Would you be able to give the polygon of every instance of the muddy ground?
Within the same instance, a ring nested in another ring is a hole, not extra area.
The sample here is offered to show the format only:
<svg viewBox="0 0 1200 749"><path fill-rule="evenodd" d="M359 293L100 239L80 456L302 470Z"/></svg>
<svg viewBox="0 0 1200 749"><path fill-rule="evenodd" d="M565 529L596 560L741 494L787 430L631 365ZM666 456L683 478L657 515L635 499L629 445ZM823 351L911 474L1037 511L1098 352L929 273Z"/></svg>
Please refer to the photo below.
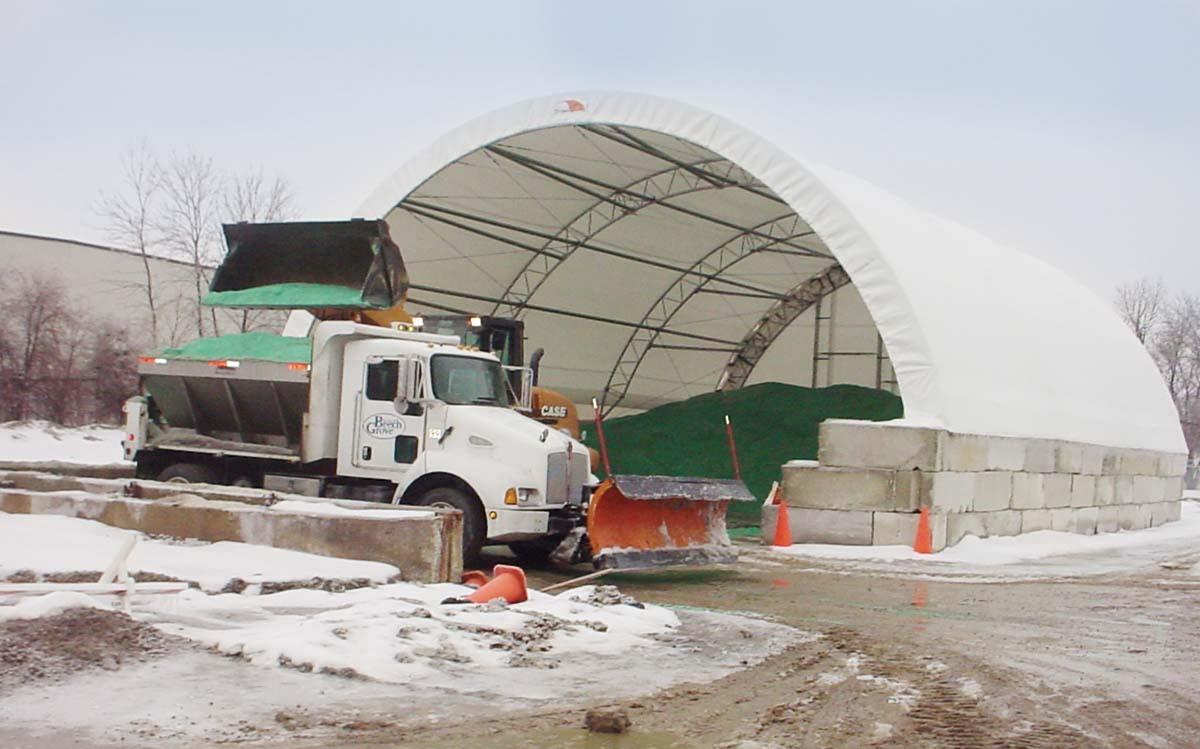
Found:
<svg viewBox="0 0 1200 749"><path fill-rule="evenodd" d="M256 747L551 747L701 749L711 747L1150 747L1200 746L1200 633L1195 612L1200 610L1200 579L1190 571L1198 551L1180 545L1134 558L1097 560L1101 573L1080 576L1052 569L1050 574L1009 579L863 571L850 565L779 558L747 545L743 562L728 568L614 575L607 579L641 600L668 605L753 613L822 636L790 647L762 663L711 683L678 685L651 695L619 700L592 699L533 709L464 695L433 721L425 711L361 712L352 705L379 701L381 687L317 675L257 668L208 654L181 650L164 659L122 670L137 678L192 664L215 683L247 691L320 684L329 701L303 701L256 724L229 717L229 726L204 741L151 728L121 737L121 746L233 744ZM589 735L581 728L587 706L623 708L632 720L632 733L616 737ZM0 728L0 742L13 746L91 746L92 738L69 732L35 741ZM537 570L529 575L534 587L565 579L561 573Z"/></svg>
<svg viewBox="0 0 1200 749"><path fill-rule="evenodd" d="M77 608L52 616L37 619L0 622L0 700L19 688L46 682L61 682L84 671L95 670L115 671L134 663L142 663L167 656L191 647L187 641L163 633L151 626L137 622L122 613L97 609Z"/></svg>
<svg viewBox="0 0 1200 749"><path fill-rule="evenodd" d="M744 562L730 569L617 576L621 590L655 603L755 612L824 636L714 683L679 686L645 698L604 703L627 711L634 728L626 737L587 736L581 727L585 710L572 706L529 714L497 715L453 725L398 724L366 735L346 737L338 746L457 747L478 742L483 732L488 747L660 747L670 749L798 747L1027 748L1148 748L1200 746L1200 583L1189 572L1197 551L1181 546L1127 561L1138 571L1008 582L989 577L977 582L939 580L937 576L859 574L830 563L782 559L750 548ZM554 572L531 575L537 583L560 579ZM300 740L287 746L320 746Z"/></svg>

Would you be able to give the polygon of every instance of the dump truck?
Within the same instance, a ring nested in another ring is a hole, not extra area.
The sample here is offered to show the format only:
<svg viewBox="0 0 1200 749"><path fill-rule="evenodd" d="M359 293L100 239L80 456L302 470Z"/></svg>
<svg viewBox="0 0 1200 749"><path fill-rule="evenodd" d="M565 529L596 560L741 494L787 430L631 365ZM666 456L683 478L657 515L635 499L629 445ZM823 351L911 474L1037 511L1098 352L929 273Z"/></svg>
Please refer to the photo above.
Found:
<svg viewBox="0 0 1200 749"><path fill-rule="evenodd" d="M754 499L742 483L671 477L611 477L602 484L592 472L593 459L574 431L560 423L576 412L553 402L539 415L533 404L534 367L502 363L524 345L521 323L465 318L468 328L490 331L485 339L461 329L454 336L430 332L406 311L407 273L384 220L225 225L228 254L216 271L205 304L218 307L305 311L312 324L288 324L283 334L252 332L207 338L139 358L140 394L126 402L125 456L136 463L138 477L252 486L324 497L362 499L458 509L464 515L464 562L471 564L484 544L504 543L523 557L593 562L598 567L634 567L678 563L725 562L737 558L723 525L727 502ZM593 489L609 497L602 504L592 501Z"/></svg>

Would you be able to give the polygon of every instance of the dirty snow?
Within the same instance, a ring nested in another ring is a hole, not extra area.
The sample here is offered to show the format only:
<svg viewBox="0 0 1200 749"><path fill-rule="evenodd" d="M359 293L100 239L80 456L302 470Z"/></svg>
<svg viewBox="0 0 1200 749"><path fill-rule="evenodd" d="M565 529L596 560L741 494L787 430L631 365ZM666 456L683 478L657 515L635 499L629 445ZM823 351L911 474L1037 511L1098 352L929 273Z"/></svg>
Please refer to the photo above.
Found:
<svg viewBox="0 0 1200 749"><path fill-rule="evenodd" d="M979 538L969 535L954 546L932 554L918 554L907 546L860 546L813 544L799 544L788 547L764 547L774 553L794 556L838 560L865 561L908 561L938 563L945 565L1000 566L1061 556L1091 554L1148 546L1167 541L1200 539L1200 504L1188 501L1182 503L1180 521L1142 530L1086 535L1055 531L1040 531L1016 536Z"/></svg>
<svg viewBox="0 0 1200 749"><path fill-rule="evenodd" d="M0 622L22 619L31 619L55 615L73 608L105 608L96 598L83 593L72 591L57 591L44 595L24 598L11 606L0 606Z"/></svg>
<svg viewBox="0 0 1200 749"><path fill-rule="evenodd" d="M250 584L299 580L317 577L328 579L366 579L373 582L384 582L400 573L397 567L384 563L332 558L302 552L235 542L195 543L188 544L148 539L140 533L139 540L128 560L128 572L149 572L197 583L204 590L219 591L232 579L239 578ZM62 516L9 514L0 512L0 579L20 570L32 570L39 574L106 569L122 540L134 532L111 527L95 521Z"/></svg>
<svg viewBox="0 0 1200 749"><path fill-rule="evenodd" d="M588 586L554 596L530 590L530 600L513 606L442 604L444 599L464 596L471 589L455 584L423 585L398 583L337 593L312 590L293 590L255 597L233 594L211 595L189 590L172 601L149 604L145 614L165 632L189 638L222 653L268 668L283 667L397 684L418 683L432 687L461 688L465 675L473 680L503 682L508 696L530 699L552 699L555 690L544 674L579 656L627 655L637 649L657 646L654 637L678 628L680 621L674 612L657 606L593 605L587 602L594 589Z"/></svg>
<svg viewBox="0 0 1200 749"><path fill-rule="evenodd" d="M27 421L23 422L8 422L0 424L0 462L60 462L99 465L125 462L120 442L124 433L120 428L97 425L78 427L63 427L43 421Z"/></svg>

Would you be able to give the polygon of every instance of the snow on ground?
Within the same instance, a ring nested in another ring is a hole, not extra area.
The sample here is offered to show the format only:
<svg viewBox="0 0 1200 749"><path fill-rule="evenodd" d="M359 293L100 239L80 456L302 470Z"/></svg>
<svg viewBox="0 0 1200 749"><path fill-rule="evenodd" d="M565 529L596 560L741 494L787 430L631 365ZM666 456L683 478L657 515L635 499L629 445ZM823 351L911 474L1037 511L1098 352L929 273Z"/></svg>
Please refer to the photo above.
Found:
<svg viewBox="0 0 1200 749"><path fill-rule="evenodd" d="M472 589L456 584L385 583L399 571L388 564L329 558L305 553L239 543L174 543L140 537L128 561L129 572L152 572L201 584L176 596L135 596L134 617L223 653L272 669L284 667L397 684L417 683L460 691L482 682L502 689L509 698L552 699L568 675L548 680L547 673L570 663L590 663L611 655L615 663L643 650L664 652L665 642L681 625L674 611L625 599L612 588L587 586L552 595L530 590L530 600L513 606L442 603L468 594ZM81 518L0 513L0 580L20 569L44 573L103 570L131 532ZM59 593L22 600L14 607L0 595L0 620L52 614L74 605L106 605L109 601L76 594ZM256 583L313 579L365 578L379 585L338 592L302 588L261 595ZM241 593L219 593L233 577L252 584ZM787 633L775 633L780 648L796 634L791 629L760 623ZM753 627L742 617L725 617L740 626ZM649 675L645 682L653 687L666 683ZM569 678L587 680L587 669Z"/></svg>
<svg viewBox="0 0 1200 749"><path fill-rule="evenodd" d="M140 538L128 560L128 572L151 572L199 584L203 590L220 591L232 578L239 578L250 584L304 580L316 577L331 579L365 578L373 582L384 582L400 573L396 567L384 563L331 558L302 552L235 542L183 543L147 539L144 535L116 528L94 521L63 516L10 514L0 512L0 579L20 570L32 570L40 574L106 569L125 537L135 533Z"/></svg>
<svg viewBox="0 0 1200 749"><path fill-rule="evenodd" d="M191 590L146 612L162 630L194 640L223 654L238 656L259 666L363 677L380 682L460 689L468 682L503 684L508 696L530 699L553 699L556 689L544 675L568 661L584 662L593 658L618 655L627 658L640 648L658 647L655 637L675 630L681 623L674 612L653 605L639 606L622 603L614 596L597 597L594 587L578 588L555 596L531 591L529 601L513 605L442 604L445 599L463 597L472 589L456 584L424 585L399 583L338 593L310 590L294 590L259 596L228 594L214 596Z"/></svg>
<svg viewBox="0 0 1200 749"><path fill-rule="evenodd" d="M99 598L75 591L57 591L45 595L23 598L14 605L0 607L0 623L13 620L30 619L56 615L72 608L104 608Z"/></svg>
<svg viewBox="0 0 1200 749"><path fill-rule="evenodd" d="M799 544L788 547L761 547L770 554L850 563L859 568L901 570L912 572L955 573L959 572L976 574L989 571L1011 577L1003 568L1013 567L1012 574L1024 574L1032 570L1031 565L1039 565L1043 571L1061 574L1083 574L1103 572L1147 555L1176 552L1200 542L1200 503L1186 501L1182 503L1180 521L1142 530L1086 535L1054 531L1040 531L1016 536L979 538L969 535L954 546L932 554L918 554L907 546L867 546Z"/></svg>
<svg viewBox="0 0 1200 749"><path fill-rule="evenodd" d="M387 565L350 561L236 543L171 543L140 538L129 567L201 582L205 589L189 589L177 595L133 596L132 616L139 621L201 645L201 650L181 649L168 657L114 671L88 670L62 682L40 684L5 695L5 729L20 736L71 735L107 745L133 737L161 736L177 741L245 740L244 727L283 735L278 711L300 715L349 714L387 721L415 718L431 722L500 710L525 710L532 702L561 705L589 700L633 697L684 682L712 681L817 636L759 618L693 609L679 611L633 601L609 586L584 586L553 595L530 590L528 601L512 605L451 603L471 592L465 585L389 583L337 592L299 588L264 594L254 585L238 593L213 593L232 577L256 581L322 577L367 577L382 581L396 571ZM129 532L74 518L0 514L0 578L20 568L43 572L103 569ZM49 615L79 605L115 606L116 598L56 592L42 597L0 596L0 621Z"/></svg>
<svg viewBox="0 0 1200 749"><path fill-rule="evenodd" d="M0 462L61 462L98 465L124 462L123 454L120 442L123 436L123 429L98 425L79 427L63 427L43 421L26 421L22 422L8 422L0 424Z"/></svg>

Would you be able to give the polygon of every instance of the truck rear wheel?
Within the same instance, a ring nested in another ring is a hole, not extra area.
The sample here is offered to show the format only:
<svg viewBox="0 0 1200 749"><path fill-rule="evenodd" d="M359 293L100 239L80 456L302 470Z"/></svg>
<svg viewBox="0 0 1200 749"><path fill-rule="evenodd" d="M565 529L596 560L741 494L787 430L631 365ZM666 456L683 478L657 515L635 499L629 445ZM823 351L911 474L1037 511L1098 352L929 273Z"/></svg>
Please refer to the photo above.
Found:
<svg viewBox="0 0 1200 749"><path fill-rule="evenodd" d="M486 533L486 522L482 508L476 499L453 487L437 487L426 492L416 499L413 504L434 508L460 510L463 515L463 561L464 567L476 566Z"/></svg>
<svg viewBox="0 0 1200 749"><path fill-rule="evenodd" d="M158 474L156 480L175 483L215 483L217 479L216 472L208 466L194 463L176 463L170 465Z"/></svg>

